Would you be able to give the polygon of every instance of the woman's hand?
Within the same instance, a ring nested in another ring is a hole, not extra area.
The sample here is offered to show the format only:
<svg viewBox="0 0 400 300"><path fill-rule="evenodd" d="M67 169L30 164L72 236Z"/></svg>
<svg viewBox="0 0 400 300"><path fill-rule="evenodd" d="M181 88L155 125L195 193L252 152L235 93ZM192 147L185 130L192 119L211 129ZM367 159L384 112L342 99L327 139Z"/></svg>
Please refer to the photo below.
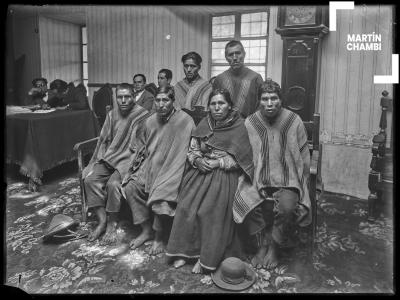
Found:
<svg viewBox="0 0 400 300"><path fill-rule="evenodd" d="M209 166L213 169L216 169L220 167L220 165L219 160L213 159L212 160L208 160L207 162Z"/></svg>
<svg viewBox="0 0 400 300"><path fill-rule="evenodd" d="M213 168L202 158L196 158L195 160L195 164L198 169L203 173L205 173L210 172Z"/></svg>

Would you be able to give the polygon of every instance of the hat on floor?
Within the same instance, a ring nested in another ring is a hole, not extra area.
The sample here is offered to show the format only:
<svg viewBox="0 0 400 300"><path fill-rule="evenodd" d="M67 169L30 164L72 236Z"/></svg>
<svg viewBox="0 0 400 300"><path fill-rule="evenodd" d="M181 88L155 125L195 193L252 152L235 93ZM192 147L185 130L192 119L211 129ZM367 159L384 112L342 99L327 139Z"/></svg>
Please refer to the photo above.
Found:
<svg viewBox="0 0 400 300"><path fill-rule="evenodd" d="M211 275L212 279L215 284L221 288L229 290L236 291L243 290L248 288L254 283L256 279L256 275L254 270L247 264L238 258L234 257L229 257L224 260L221 264L217 271Z"/></svg>
<svg viewBox="0 0 400 300"><path fill-rule="evenodd" d="M61 214L56 214L52 219L48 227L45 231L45 233L43 237L44 240L47 240L51 238L63 238L78 237L77 233L69 229L79 224L79 222L75 220L68 216Z"/></svg>

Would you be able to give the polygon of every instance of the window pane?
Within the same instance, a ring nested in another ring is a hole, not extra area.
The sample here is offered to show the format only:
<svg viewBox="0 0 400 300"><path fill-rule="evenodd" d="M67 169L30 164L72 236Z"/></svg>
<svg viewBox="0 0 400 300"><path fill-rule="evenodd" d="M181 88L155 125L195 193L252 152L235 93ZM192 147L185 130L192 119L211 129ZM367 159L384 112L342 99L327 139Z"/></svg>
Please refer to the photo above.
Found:
<svg viewBox="0 0 400 300"><path fill-rule="evenodd" d="M225 65L227 66L211 66L211 77L212 77L216 76L220 74L229 68L229 65Z"/></svg>
<svg viewBox="0 0 400 300"><path fill-rule="evenodd" d="M267 27L268 21L267 23L268 16L267 12L260 12L258 13L242 14L241 19L241 37L250 37L263 36L267 35L268 29L267 31Z"/></svg>
<svg viewBox="0 0 400 300"><path fill-rule="evenodd" d="M234 36L235 24L235 16L233 15L228 15L230 16L213 17L212 20L212 38L233 38Z"/></svg>
<svg viewBox="0 0 400 300"><path fill-rule="evenodd" d="M262 76L263 80L265 80L265 66L256 66L246 65L248 68L258 73Z"/></svg>
<svg viewBox="0 0 400 300"><path fill-rule="evenodd" d="M262 40L243 40L241 41L245 49L246 53L245 59L245 63L265 63L266 61L266 52L267 54L266 47L266 40L264 39Z"/></svg>
<svg viewBox="0 0 400 300"><path fill-rule="evenodd" d="M84 62L87 62L88 61L87 56L87 45L83 45L82 48L82 58Z"/></svg>
<svg viewBox="0 0 400 300"><path fill-rule="evenodd" d="M86 27L82 27L82 42L83 44L87 44L87 29Z"/></svg>
<svg viewBox="0 0 400 300"><path fill-rule="evenodd" d="M83 77L84 79L88 79L88 63L83 63Z"/></svg>
<svg viewBox="0 0 400 300"><path fill-rule="evenodd" d="M225 42L212 42L212 63L226 63L225 54L225 45L228 43L224 41Z"/></svg>

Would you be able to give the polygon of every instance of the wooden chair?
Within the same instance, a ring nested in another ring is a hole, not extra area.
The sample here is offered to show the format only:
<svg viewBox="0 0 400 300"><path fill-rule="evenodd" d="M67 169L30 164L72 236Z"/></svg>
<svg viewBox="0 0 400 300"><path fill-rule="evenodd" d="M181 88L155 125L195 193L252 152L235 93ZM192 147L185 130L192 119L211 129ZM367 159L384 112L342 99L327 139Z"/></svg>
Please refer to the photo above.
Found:
<svg viewBox="0 0 400 300"><path fill-rule="evenodd" d="M106 117L107 111L106 107L108 106L112 108L113 106L113 93L110 84L107 83L97 91L95 91L93 96L92 103L93 112L98 120L100 127L102 127L104 123Z"/></svg>
<svg viewBox="0 0 400 300"><path fill-rule="evenodd" d="M311 203L312 215L312 223L310 228L311 232L309 238L309 253L311 258L314 248L314 244L316 236L317 226L317 203L322 194L324 190L321 174L322 146L319 139L320 123L320 116L318 113L314 113L312 121L305 121L303 122L305 126L307 133L310 152L311 159L310 166L310 174L309 191Z"/></svg>
<svg viewBox="0 0 400 300"><path fill-rule="evenodd" d="M77 152L78 170L78 174L80 186L80 190L82 205L82 221L86 223L88 209L86 196L84 186L84 181L82 175L83 170L86 166L85 162L85 158L88 154L92 155L96 147L99 137L97 137L75 144L73 149ZM111 106L106 106L106 114L112 109Z"/></svg>

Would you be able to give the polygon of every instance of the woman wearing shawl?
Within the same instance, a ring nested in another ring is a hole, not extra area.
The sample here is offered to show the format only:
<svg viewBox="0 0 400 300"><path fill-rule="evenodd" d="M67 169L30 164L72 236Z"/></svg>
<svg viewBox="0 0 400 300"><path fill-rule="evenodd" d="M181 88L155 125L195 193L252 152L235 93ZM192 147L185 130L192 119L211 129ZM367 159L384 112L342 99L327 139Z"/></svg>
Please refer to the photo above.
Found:
<svg viewBox="0 0 400 300"><path fill-rule="evenodd" d="M213 91L210 95L208 103L209 114L199 124L192 135L188 156L189 165L183 179L178 198L178 204L167 248L167 256L179 257L173 264L177 268L185 264L187 259L194 258L198 259L192 271L194 273L201 273L203 268L212 271L216 269L234 240L234 227L232 206L239 175L244 173L252 180L254 168L252 160L252 150L244 123L237 111L232 110L233 104L228 91L223 89Z"/></svg>

